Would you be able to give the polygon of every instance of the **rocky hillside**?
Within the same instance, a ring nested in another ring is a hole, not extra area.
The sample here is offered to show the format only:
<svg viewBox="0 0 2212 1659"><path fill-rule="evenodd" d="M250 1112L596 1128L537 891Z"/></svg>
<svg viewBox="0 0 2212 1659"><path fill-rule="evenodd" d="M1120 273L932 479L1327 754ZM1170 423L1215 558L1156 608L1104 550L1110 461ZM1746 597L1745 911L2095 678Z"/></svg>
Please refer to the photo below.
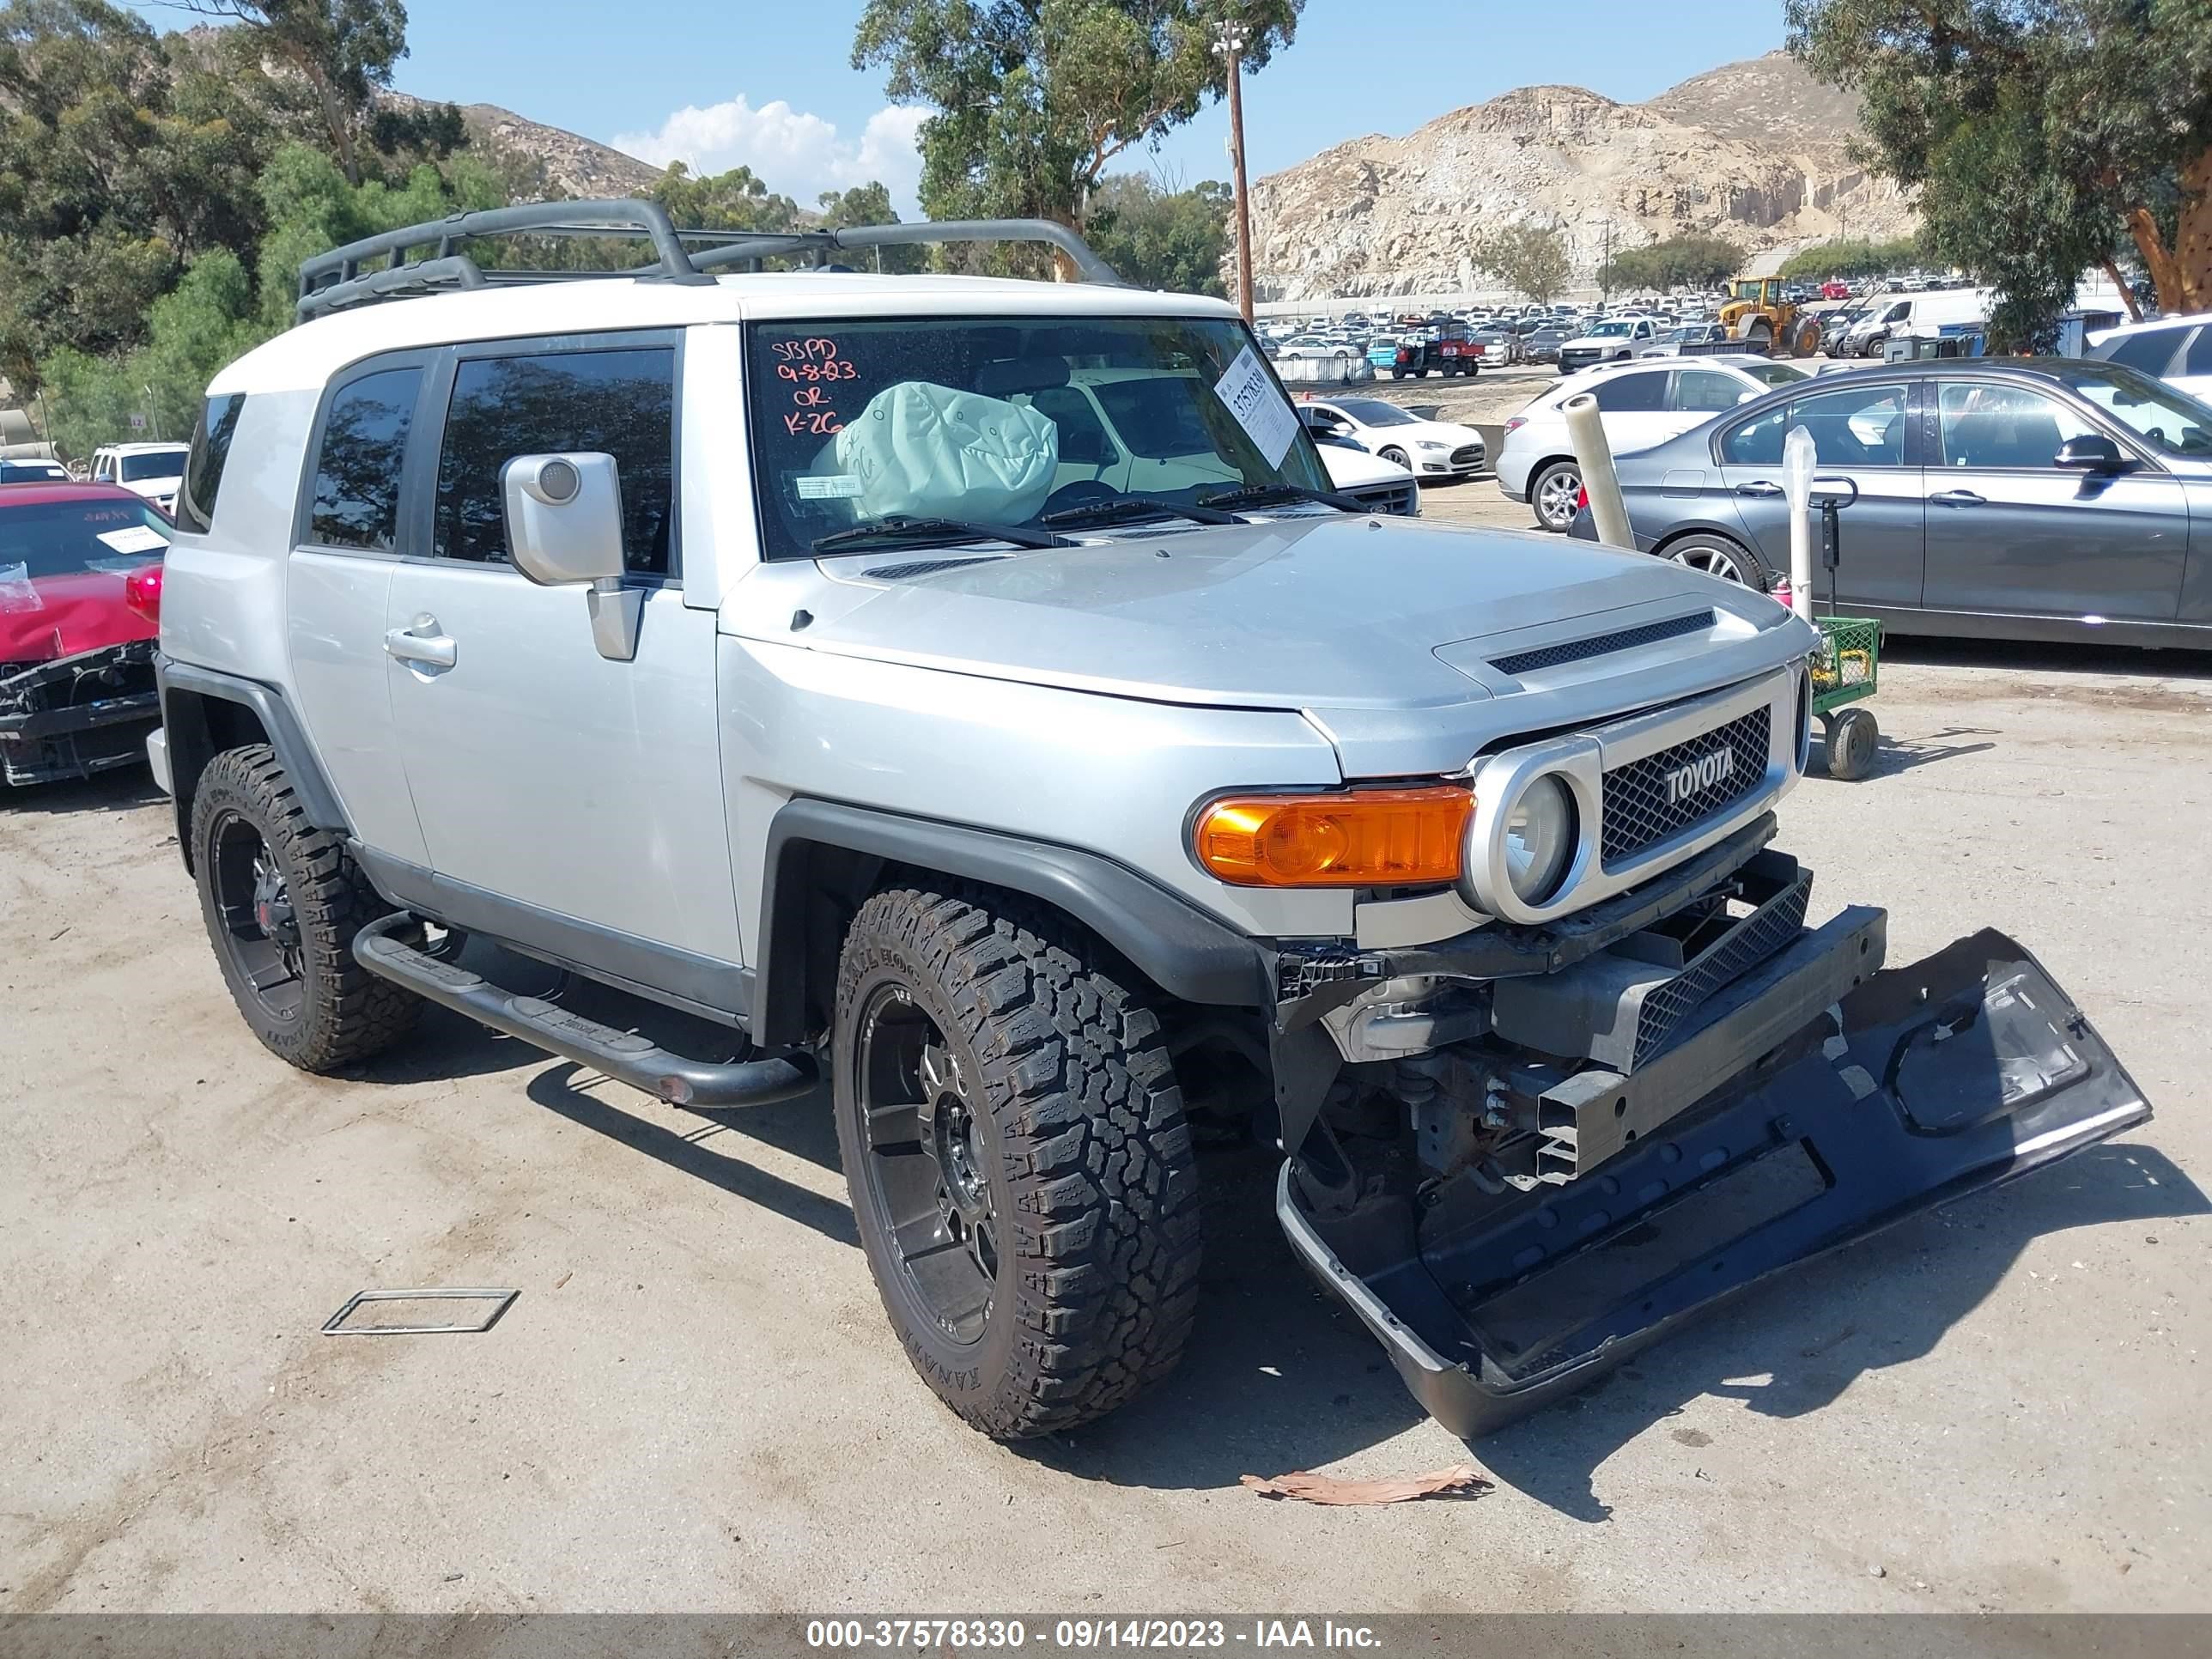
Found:
<svg viewBox="0 0 2212 1659"><path fill-rule="evenodd" d="M1612 247L1636 246L1681 234L1718 234L1770 258L1838 234L1884 238L1909 231L1912 210L1892 184L1868 178L1847 156L1855 115L1851 101L1813 82L1794 61L1779 52L1698 76L1644 105L1622 105L1577 87L1527 87L1443 116L1401 138L1372 135L1340 145L1253 186L1255 282L1264 298L1476 293L1499 285L1471 268L1464 252L1471 238L1502 223L1531 221L1562 226L1585 277Z"/></svg>
<svg viewBox="0 0 2212 1659"><path fill-rule="evenodd" d="M489 104L471 104L460 109L474 149L490 157L509 179L519 197L622 197L648 192L662 170L605 145L566 131L531 121L504 108ZM422 102L402 93L384 94L394 105L412 107Z"/></svg>

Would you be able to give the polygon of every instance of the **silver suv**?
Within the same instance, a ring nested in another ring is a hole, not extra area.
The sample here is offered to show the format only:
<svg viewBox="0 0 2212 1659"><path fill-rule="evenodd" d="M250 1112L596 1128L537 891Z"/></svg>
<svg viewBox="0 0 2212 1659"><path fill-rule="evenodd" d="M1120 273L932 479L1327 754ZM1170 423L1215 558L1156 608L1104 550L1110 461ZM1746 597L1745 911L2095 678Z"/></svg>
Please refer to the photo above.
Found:
<svg viewBox="0 0 2212 1659"><path fill-rule="evenodd" d="M1759 593L1599 547L1373 517L1338 495L1248 326L1224 303L1127 289L1064 228L1024 222L690 238L649 204L561 204L422 225L308 262L298 325L216 377L194 444L160 620L164 729L150 743L218 959L245 1021L276 1056L328 1072L387 1048L431 1001L684 1107L735 1107L813 1093L835 1117L860 1237L893 1327L928 1385L978 1429L1020 1437L1092 1419L1174 1365L1198 1310L1203 1142L1255 1139L1281 1149L1276 1208L1296 1252L1372 1329L1425 1406L1472 1434L1585 1381L1681 1317L1773 1268L2137 1122L2148 1108L2095 1034L2020 946L1983 933L1907 970L1882 972L1883 914L1858 908L1808 929L1809 873L1768 843L1807 757L1809 629ZM1062 284L853 272L838 262L887 243L1042 238L1085 280ZM650 266L580 281L482 269L471 239L628 229L650 242ZM565 969L573 995L520 989L520 958Z"/></svg>

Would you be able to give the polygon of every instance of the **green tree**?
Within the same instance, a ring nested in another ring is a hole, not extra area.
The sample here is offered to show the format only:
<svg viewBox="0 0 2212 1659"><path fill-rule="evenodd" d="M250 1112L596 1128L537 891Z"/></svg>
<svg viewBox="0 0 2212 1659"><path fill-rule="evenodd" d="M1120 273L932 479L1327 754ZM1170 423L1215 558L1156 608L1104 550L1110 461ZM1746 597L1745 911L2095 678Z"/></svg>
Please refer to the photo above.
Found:
<svg viewBox="0 0 2212 1659"><path fill-rule="evenodd" d="M2047 335L2085 267L2110 261L2124 238L2131 241L2166 309L2183 312L2212 307L2212 7L2203 0L1787 0L1790 47L1825 82L1860 94L1870 160L1887 174L1917 189L1936 252L2003 290L1992 331L2010 341L2031 343Z"/></svg>
<svg viewBox="0 0 2212 1659"><path fill-rule="evenodd" d="M1726 281L1740 268L1743 256L1741 247L1723 239L1697 234L1662 240L1641 248L1621 250L1598 269L1596 275L1600 287L1608 293L1621 289L1652 289L1662 292L1679 288L1707 289Z"/></svg>
<svg viewBox="0 0 2212 1659"><path fill-rule="evenodd" d="M934 219L1038 216L1082 229L1104 173L1118 156L1193 118L1206 102L1226 91L1226 62L1213 48L1221 13L1206 0L869 0L856 28L853 66L884 68L890 97L927 103L936 111L920 127L922 206ZM1291 40L1304 0L1244 0L1237 14L1246 33L1243 68L1256 71Z"/></svg>
<svg viewBox="0 0 2212 1659"><path fill-rule="evenodd" d="M406 11L401 0L171 0L185 10L241 25L248 44L301 81L311 93L325 135L349 182L362 183L361 140L369 127L378 93L390 88L397 61L406 54Z"/></svg>
<svg viewBox="0 0 2212 1659"><path fill-rule="evenodd" d="M1164 190L1142 173L1106 176L1093 193L1085 240L1125 280L1138 286L1164 291L1227 297L1222 271L1231 239L1228 219L1234 204L1229 185L1209 180L1183 190Z"/></svg>
<svg viewBox="0 0 2212 1659"><path fill-rule="evenodd" d="M1860 239L1836 240L1803 249L1784 262L1778 274L1786 280L1794 281L1883 276L1909 268L1924 258L1919 239L1911 236L1880 241Z"/></svg>
<svg viewBox="0 0 2212 1659"><path fill-rule="evenodd" d="M1562 228L1523 222L1510 225L1474 240L1468 252L1474 268L1501 278L1529 300L1546 304L1566 289L1572 275L1571 254Z"/></svg>
<svg viewBox="0 0 2212 1659"><path fill-rule="evenodd" d="M831 229L899 223L899 218L890 203L888 189L878 181L845 189L823 192L818 198L821 226ZM927 269L929 255L922 246L893 246L871 251L868 257L872 268L886 274L900 274Z"/></svg>

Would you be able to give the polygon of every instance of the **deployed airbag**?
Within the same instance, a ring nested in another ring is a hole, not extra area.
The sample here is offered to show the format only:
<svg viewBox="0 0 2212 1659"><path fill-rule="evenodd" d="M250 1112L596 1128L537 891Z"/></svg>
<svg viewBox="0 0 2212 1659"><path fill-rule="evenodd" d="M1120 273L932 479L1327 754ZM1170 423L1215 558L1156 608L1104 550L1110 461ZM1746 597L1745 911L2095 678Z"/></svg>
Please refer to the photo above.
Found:
<svg viewBox="0 0 2212 1659"><path fill-rule="evenodd" d="M1041 510L1052 488L1058 460L1056 426L1040 412L1008 402L925 381L905 381L880 391L833 439L816 471L841 477L841 494L860 523L891 515L947 516L1000 524L1024 522Z"/></svg>

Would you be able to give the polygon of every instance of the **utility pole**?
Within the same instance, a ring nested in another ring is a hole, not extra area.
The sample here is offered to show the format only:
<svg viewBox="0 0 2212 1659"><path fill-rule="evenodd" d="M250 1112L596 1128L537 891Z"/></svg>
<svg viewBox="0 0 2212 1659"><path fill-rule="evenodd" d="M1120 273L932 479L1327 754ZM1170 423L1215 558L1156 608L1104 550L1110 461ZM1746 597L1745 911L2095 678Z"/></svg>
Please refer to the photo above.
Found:
<svg viewBox="0 0 2212 1659"><path fill-rule="evenodd" d="M1239 307L1249 325L1255 317L1250 221L1241 97L1241 59L1250 39L1244 25L1232 21L1223 22L1213 47L1225 60L1231 134L1231 147L1237 228L1237 294Z"/></svg>

